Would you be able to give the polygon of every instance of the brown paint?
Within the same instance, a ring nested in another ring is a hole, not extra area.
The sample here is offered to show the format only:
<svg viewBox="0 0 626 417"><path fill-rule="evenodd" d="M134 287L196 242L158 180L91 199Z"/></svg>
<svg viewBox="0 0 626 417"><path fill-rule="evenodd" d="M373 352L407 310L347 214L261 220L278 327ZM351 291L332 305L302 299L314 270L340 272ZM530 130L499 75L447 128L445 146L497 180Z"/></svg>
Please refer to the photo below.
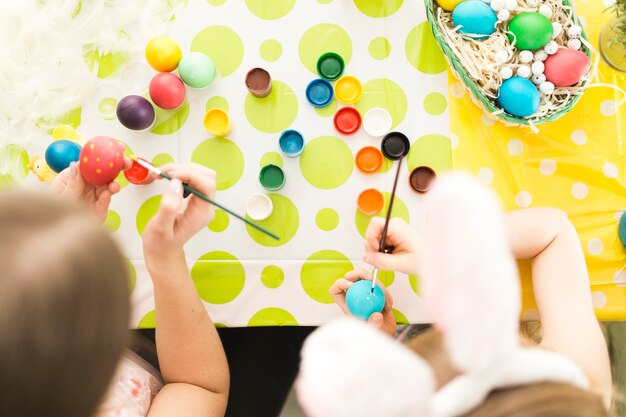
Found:
<svg viewBox="0 0 626 417"><path fill-rule="evenodd" d="M412 171L409 179L409 183L411 188L418 193L426 193L431 187L436 177L436 173L429 167L425 166L421 166L416 168Z"/></svg>
<svg viewBox="0 0 626 417"><path fill-rule="evenodd" d="M272 87L272 83L270 74L265 70L261 68L253 68L247 73L245 81L247 89L255 96L261 98L265 97L271 93Z"/></svg>

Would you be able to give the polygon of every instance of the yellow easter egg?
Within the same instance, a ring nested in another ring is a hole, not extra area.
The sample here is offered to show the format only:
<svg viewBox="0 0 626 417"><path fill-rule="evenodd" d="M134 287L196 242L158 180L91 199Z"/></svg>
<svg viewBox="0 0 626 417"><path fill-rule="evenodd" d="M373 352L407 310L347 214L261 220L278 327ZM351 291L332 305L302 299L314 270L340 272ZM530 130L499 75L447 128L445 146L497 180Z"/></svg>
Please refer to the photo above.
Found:
<svg viewBox="0 0 626 417"><path fill-rule="evenodd" d="M80 143L82 142L82 135L75 129L69 125L59 125L53 129L52 133L52 137L53 141L60 140L68 140Z"/></svg>
<svg viewBox="0 0 626 417"><path fill-rule="evenodd" d="M149 41L146 47L145 54L147 60L151 67L160 72L169 72L173 71L177 68L182 56L181 50L176 42L167 36L158 36Z"/></svg>
<svg viewBox="0 0 626 417"><path fill-rule="evenodd" d="M452 11L457 5L464 1L465 0L437 0L437 2L439 6L448 11Z"/></svg>

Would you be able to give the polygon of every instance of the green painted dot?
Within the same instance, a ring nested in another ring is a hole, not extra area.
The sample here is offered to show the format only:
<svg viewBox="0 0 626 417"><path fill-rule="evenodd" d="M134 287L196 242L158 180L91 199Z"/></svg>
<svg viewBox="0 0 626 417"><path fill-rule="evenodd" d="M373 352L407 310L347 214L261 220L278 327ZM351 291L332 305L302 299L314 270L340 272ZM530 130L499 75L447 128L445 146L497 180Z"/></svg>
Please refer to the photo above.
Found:
<svg viewBox="0 0 626 417"><path fill-rule="evenodd" d="M217 6L223 5L228 0L207 0L207 1L210 5Z"/></svg>
<svg viewBox="0 0 626 417"><path fill-rule="evenodd" d="M447 170L450 170L452 166L451 141L448 137L437 134L430 134L421 137L412 143L407 159L407 168L410 172L415 168L423 165L431 167L437 173Z"/></svg>
<svg viewBox="0 0 626 417"><path fill-rule="evenodd" d="M396 195L394 200L393 209L391 214L391 218L399 217L403 219L408 223L410 218L408 209L406 205L398 195ZM365 232L371 220L374 216L366 216L357 209L355 210L356 214L355 221L357 229L361 236L365 237ZM383 192L384 202L383 208L375 217L380 217L384 218L388 209L390 196L392 194L388 192ZM356 204L356 195L354 199Z"/></svg>
<svg viewBox="0 0 626 417"><path fill-rule="evenodd" d="M118 99L111 97L107 97L102 99L98 105L98 111L103 115L111 115L106 118L111 118L111 119L115 118L116 109L118 104Z"/></svg>
<svg viewBox="0 0 626 417"><path fill-rule="evenodd" d="M218 233L224 231L228 227L229 223L229 218L228 214L224 211L220 209L215 209L215 216L213 220L209 223L208 228L212 231Z"/></svg>
<svg viewBox="0 0 626 417"><path fill-rule="evenodd" d="M263 42L260 47L260 55L264 60L269 62L273 62L277 60L281 57L282 53L282 46L278 40L270 39Z"/></svg>
<svg viewBox="0 0 626 417"><path fill-rule="evenodd" d="M410 285L414 292L418 295L420 295L419 284L419 277L416 275L409 275L409 277L408 277Z"/></svg>
<svg viewBox="0 0 626 417"><path fill-rule="evenodd" d="M381 60L387 58L391 50L391 46L389 42L385 37L379 37L372 40L369 45L368 50L370 54L374 59Z"/></svg>
<svg viewBox="0 0 626 417"><path fill-rule="evenodd" d="M246 96L244 108L247 119L256 129L266 133L276 133L287 129L292 124L296 117L298 110L298 100L292 89L284 83L273 79L271 93L262 99L249 94Z"/></svg>
<svg viewBox="0 0 626 417"><path fill-rule="evenodd" d="M280 240L275 239L246 224L246 229L248 233L253 240L261 245L269 247L277 247L285 244L291 240L297 232L299 224L299 214L297 208L289 198L280 194L271 193L266 195L272 200L273 208L272 214L267 219L260 221L255 221L256 223L279 236ZM247 216L245 217L252 220Z"/></svg>
<svg viewBox="0 0 626 417"><path fill-rule="evenodd" d="M227 100L223 97L219 96L214 96L210 98L209 98L206 103L205 108L207 111L212 108L218 108L223 110L226 112L230 111L229 110L229 104Z"/></svg>
<svg viewBox="0 0 626 417"><path fill-rule="evenodd" d="M53 121L41 119L37 120L37 126L39 127L46 126L44 127L63 125L69 125L74 128L78 128L81 123L82 113L82 107L78 107L53 120ZM48 129L48 134L52 134L54 127Z"/></svg>
<svg viewBox="0 0 626 417"><path fill-rule="evenodd" d="M191 157L191 161L203 165L216 171L217 175L217 190L224 190L229 188L238 182L244 170L244 157L239 147L233 142L226 138L212 138L204 141L196 147Z"/></svg>
<svg viewBox="0 0 626 417"><path fill-rule="evenodd" d="M337 213L334 209L330 208L326 208L319 210L316 216L316 223L319 228L324 231L330 231L336 228L339 221L339 217Z"/></svg>
<svg viewBox="0 0 626 417"><path fill-rule="evenodd" d="M445 110L447 106L447 100L445 96L440 93L435 92L427 95L424 100L424 107L427 112L432 115L438 115L442 114Z"/></svg>
<svg viewBox="0 0 626 417"><path fill-rule="evenodd" d="M338 107L338 103L336 99L333 99L327 106L319 108L315 106L315 110L317 114L323 117L329 117L333 116L336 112Z"/></svg>
<svg viewBox="0 0 626 417"><path fill-rule="evenodd" d="M120 172L118 176L116 177L115 182L116 182L120 185L120 189L124 188L125 187L129 184L123 172ZM126 144L124 152L124 156L129 157L133 156L134 154L133 150Z"/></svg>
<svg viewBox="0 0 626 417"><path fill-rule="evenodd" d="M97 63L98 67L98 78L106 78L118 71L123 66L129 61L130 55L123 52L113 52L102 55L96 50L92 50L84 57L92 70Z"/></svg>
<svg viewBox="0 0 626 417"><path fill-rule="evenodd" d="M321 303L332 303L333 301L329 293L330 286L338 279L342 277L348 272L354 269L353 265L345 255L333 250L321 250L308 257L301 270L301 283L305 292L312 298Z"/></svg>
<svg viewBox="0 0 626 417"><path fill-rule="evenodd" d="M379 173L385 173L389 171L393 165L395 161L387 159L388 158L383 158L383 164L380 170L379 169Z"/></svg>
<svg viewBox="0 0 626 417"><path fill-rule="evenodd" d="M422 73L431 74L437 74L447 70L447 64L440 48L437 44L431 30L430 26L426 21L416 26L408 35L405 44L405 50L406 56L410 64Z"/></svg>
<svg viewBox="0 0 626 417"><path fill-rule="evenodd" d="M175 162L173 157L169 154L165 153L160 153L155 156L152 160L152 164L157 167L160 167L166 164Z"/></svg>
<svg viewBox="0 0 626 417"><path fill-rule="evenodd" d="M251 317L247 325L249 327L274 326L298 326L297 321L293 315L287 311L283 309L275 307L270 307L259 311Z"/></svg>
<svg viewBox="0 0 626 417"><path fill-rule="evenodd" d="M119 229L119 228L121 224L121 220L120 215L116 212L112 210L107 211L107 216L104 223L105 228L110 232L114 232Z"/></svg>
<svg viewBox="0 0 626 417"><path fill-rule="evenodd" d="M319 2L317 3L324 4L328 4L332 2L332 0L316 0Z"/></svg>
<svg viewBox="0 0 626 417"><path fill-rule="evenodd" d="M150 130L151 133L162 135L168 135L176 132L180 130L187 120L189 115L190 106L188 101L185 101L181 107L175 110L166 110L162 109L157 106L154 106L156 114L156 118L154 126Z"/></svg>
<svg viewBox="0 0 626 417"><path fill-rule="evenodd" d="M409 324L409 322L407 318L404 314L397 310L392 308L392 313L394 317L397 324Z"/></svg>
<svg viewBox="0 0 626 417"><path fill-rule="evenodd" d="M305 179L312 185L318 188L325 189L330 189L338 187L344 183L352 174L354 164L352 152L345 142L333 136L321 136L307 143L300 157L300 168Z"/></svg>
<svg viewBox="0 0 626 417"><path fill-rule="evenodd" d="M150 220L157 212L160 206L161 199L161 195L157 195L150 198L145 201L140 207L137 213L136 220L136 224L139 235L142 235L146 225Z"/></svg>
<svg viewBox="0 0 626 417"><path fill-rule="evenodd" d="M201 298L207 302L213 304L224 304L229 302L236 298L242 291L245 281L245 272L243 266L236 257L229 253L221 251L215 251L204 254L193 266L191 270L192 279Z"/></svg>
<svg viewBox="0 0 626 417"><path fill-rule="evenodd" d="M392 128L401 123L406 114L408 106L407 96L401 87L390 79L374 79L363 84L363 94L361 99L354 105L361 114L364 114L372 108L379 107L385 108L390 114L392 118Z"/></svg>
<svg viewBox="0 0 626 417"><path fill-rule="evenodd" d="M152 329L156 327L156 312L157 311L153 310L144 315L140 320L137 326L137 328L142 329Z"/></svg>
<svg viewBox="0 0 626 417"><path fill-rule="evenodd" d="M282 168L284 162L282 157L279 153L275 152L266 152L262 157L260 161L260 166L261 168L266 165L271 164L278 166Z"/></svg>
<svg viewBox="0 0 626 417"><path fill-rule="evenodd" d="M380 270L378 275L378 279L386 288L390 287L393 283L395 278L395 275L393 271L384 271Z"/></svg>
<svg viewBox="0 0 626 417"><path fill-rule="evenodd" d="M136 271L134 267L131 262L130 262L127 258L126 263L129 279L129 289L131 293L135 289L136 285L137 278L136 277Z"/></svg>
<svg viewBox="0 0 626 417"><path fill-rule="evenodd" d="M246 4L251 13L262 19L269 20L274 20L282 17L288 14L295 4L295 0L245 0Z"/></svg>
<svg viewBox="0 0 626 417"><path fill-rule="evenodd" d="M9 144L4 146L0 146L0 189L8 189L16 187L26 180L29 172L29 156L25 149L18 145L14 144Z"/></svg>
<svg viewBox="0 0 626 417"><path fill-rule="evenodd" d="M196 35L191 44L190 50L193 52L201 52L211 57L222 77L228 76L235 71L241 64L243 57L243 44L238 34L231 29L225 26L209 26Z"/></svg>
<svg viewBox="0 0 626 417"><path fill-rule="evenodd" d="M354 0L355 5L357 6L360 11L368 16L376 18L380 18L390 16L396 12L403 5L403 0Z"/></svg>
<svg viewBox="0 0 626 417"><path fill-rule="evenodd" d="M337 25L325 23L319 24L308 29L303 35L299 44L299 54L302 64L311 72L317 75L317 61L322 54L328 52L334 52L340 55L343 59L346 66L349 64L352 54L352 43L350 38L346 31Z"/></svg>
<svg viewBox="0 0 626 417"><path fill-rule="evenodd" d="M275 265L270 265L263 269L261 276L261 280L264 285L269 288L277 288L283 283L284 279L284 273L281 268Z"/></svg>

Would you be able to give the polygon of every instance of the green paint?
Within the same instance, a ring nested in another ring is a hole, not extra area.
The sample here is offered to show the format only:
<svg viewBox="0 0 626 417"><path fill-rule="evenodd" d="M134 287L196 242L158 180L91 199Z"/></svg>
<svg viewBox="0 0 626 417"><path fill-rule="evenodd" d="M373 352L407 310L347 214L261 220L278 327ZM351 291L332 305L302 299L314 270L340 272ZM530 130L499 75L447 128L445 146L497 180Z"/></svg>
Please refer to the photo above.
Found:
<svg viewBox="0 0 626 417"><path fill-rule="evenodd" d="M244 169L244 157L239 147L233 142L226 138L212 138L204 141L196 147L191 156L191 161L203 165L216 171L217 175L217 190L224 190L229 188L236 184L240 179Z"/></svg>
<svg viewBox="0 0 626 417"><path fill-rule="evenodd" d="M339 222L339 218L338 214L334 209L330 208L326 208L319 210L316 216L316 223L319 228L324 231L330 231L336 228Z"/></svg>
<svg viewBox="0 0 626 417"><path fill-rule="evenodd" d="M333 52L329 52L323 54L318 60L316 68L319 76L330 81L336 80L343 74L344 68L344 62L341 56Z"/></svg>
<svg viewBox="0 0 626 417"><path fill-rule="evenodd" d="M278 40L270 39L263 42L260 47L260 54L263 59L268 62L273 62L278 60L281 56L283 51L282 46Z"/></svg>
<svg viewBox="0 0 626 417"><path fill-rule="evenodd" d="M263 269L261 276L261 280L263 284L267 287L272 289L279 287L283 283L284 279L284 273L281 268L275 265L270 265Z"/></svg>
<svg viewBox="0 0 626 417"><path fill-rule="evenodd" d="M212 231L218 233L224 231L229 225L229 218L228 214L224 211L220 209L215 209L215 216L213 220L209 223L208 228Z"/></svg>
<svg viewBox="0 0 626 417"><path fill-rule="evenodd" d="M451 139L445 136L437 134L430 134L421 137L412 143L407 159L406 166L410 173L416 167L424 165L430 167L438 174L443 171L452 169L452 162Z"/></svg>
<svg viewBox="0 0 626 417"><path fill-rule="evenodd" d="M317 74L317 61L322 54L328 52L334 52L341 56L346 66L349 64L352 56L352 42L347 32L342 28L334 24L323 23L314 26L308 29L303 35L299 44L299 55L302 63L312 74Z"/></svg>
<svg viewBox="0 0 626 417"><path fill-rule="evenodd" d="M238 34L234 31L226 26L209 26L198 33L194 38L191 44L190 50L196 52L202 52L209 56L213 61L221 76L225 77L235 72L242 62L244 50L242 41Z"/></svg>
<svg viewBox="0 0 626 417"><path fill-rule="evenodd" d="M301 272L301 283L305 292L313 299L319 302L329 304L334 302L329 293L330 286L338 279L342 277L348 272L354 269L353 265L345 255L333 250L321 250L309 256L303 265Z"/></svg>
<svg viewBox="0 0 626 417"><path fill-rule="evenodd" d="M388 57L390 53L391 49L390 43L385 37L379 37L372 40L368 46L368 50L370 54L373 58L378 60L382 60Z"/></svg>
<svg viewBox="0 0 626 417"><path fill-rule="evenodd" d="M406 205L398 195L396 195L394 200L393 209L391 214L391 218L399 217L403 219L408 223L410 218L408 209ZM365 237L365 233L373 216L366 216L357 209L355 209L356 214L355 219L356 226L359 233L362 237ZM389 201L391 193L387 192L383 192L384 202L383 208L375 217L385 218L389 205Z"/></svg>
<svg viewBox="0 0 626 417"><path fill-rule="evenodd" d="M389 79L382 78L372 80L363 84L363 94L361 99L355 105L358 111L363 115L372 108L379 107L386 109L390 114L392 118L392 127L395 127L402 122L406 114L408 107L408 102L406 94L398 84Z"/></svg>
<svg viewBox="0 0 626 417"><path fill-rule="evenodd" d="M330 189L338 187L348 180L352 173L354 165L354 158L351 150L345 142L333 136L321 136L310 141L305 147L303 152L300 157L300 168L305 179L312 185L318 188L325 189Z"/></svg>
<svg viewBox="0 0 626 417"><path fill-rule="evenodd" d="M189 115L190 107L189 103L186 99L182 106L175 110L166 110L162 109L157 106L154 106L156 115L155 124L150 130L151 133L162 135L168 135L179 131L186 122Z"/></svg>
<svg viewBox="0 0 626 417"><path fill-rule="evenodd" d="M248 225L245 226L249 235L254 241L263 246L270 247L277 247L285 244L291 240L295 235L298 229L299 223L299 214L297 208L290 199L280 194L271 193L267 196L271 199L273 206L273 212L267 219L255 222L266 229L278 235L281 240L276 240L271 237ZM251 220L247 215L247 219Z"/></svg>
<svg viewBox="0 0 626 417"><path fill-rule="evenodd" d="M437 74L447 70L447 64L440 48L436 42L428 22L424 22L416 26L408 35L405 44L405 52L408 62L419 71L428 74Z"/></svg>
<svg viewBox="0 0 626 417"><path fill-rule="evenodd" d="M388 17L395 13L403 5L403 0L354 0L355 4L360 11L368 16L376 18Z"/></svg>
<svg viewBox="0 0 626 417"><path fill-rule="evenodd" d="M212 304L225 304L235 299L242 291L245 281L245 272L243 266L236 257L229 253L221 251L215 251L204 254L193 266L191 270L192 279L201 298L205 301Z"/></svg>
<svg viewBox="0 0 626 417"><path fill-rule="evenodd" d="M121 219L120 215L116 212L112 210L107 211L107 216L105 220L104 225L107 230L112 233L119 229L119 228L121 224Z"/></svg>
<svg viewBox="0 0 626 417"><path fill-rule="evenodd" d="M286 179L283 170L279 167L275 165L270 164L263 167L260 172L259 176L259 180L262 186L267 190L272 191L276 191L283 187L285 183Z"/></svg>
<svg viewBox="0 0 626 417"><path fill-rule="evenodd" d="M254 314L250 319L247 326L249 327L272 326L296 326L298 325L297 321L293 315L287 311L283 309L275 307L269 307L271 308L266 308Z"/></svg>
<svg viewBox="0 0 626 417"><path fill-rule="evenodd" d="M267 96L263 98L258 98L249 93L246 97L244 107L245 113L248 120L256 129L266 133L277 133L287 129L294 121L298 112L298 98L291 88L283 82L276 80L272 80L272 92Z"/></svg>
<svg viewBox="0 0 626 417"><path fill-rule="evenodd" d="M427 113L434 115L438 115L442 114L445 110L447 106L447 100L445 96L440 93L435 92L427 95L424 100L424 107Z"/></svg>
<svg viewBox="0 0 626 417"><path fill-rule="evenodd" d="M261 168L267 165L272 164L282 168L284 163L283 158L279 153L275 152L266 152L262 157L260 161L260 166Z"/></svg>

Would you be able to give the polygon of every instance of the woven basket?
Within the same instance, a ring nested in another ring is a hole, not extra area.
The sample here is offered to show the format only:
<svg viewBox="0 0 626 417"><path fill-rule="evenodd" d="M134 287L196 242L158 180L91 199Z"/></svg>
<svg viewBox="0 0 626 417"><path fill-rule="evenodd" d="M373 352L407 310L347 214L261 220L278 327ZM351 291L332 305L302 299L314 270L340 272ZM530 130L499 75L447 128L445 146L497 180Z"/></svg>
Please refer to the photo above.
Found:
<svg viewBox="0 0 626 417"><path fill-rule="evenodd" d="M580 93L573 94L566 105L557 111L552 112L541 118L533 118L532 116L527 118L517 117L501 111L501 108L483 94L462 65L442 35L441 30L438 24L436 15L438 6L433 0L425 0L427 17L436 41L442 50L454 76L461 81L472 100L475 104L484 109L486 113L507 125L520 126L531 126L553 121L559 118L569 111L576 103L580 98L585 89L586 85L591 81L591 77L587 77L580 85ZM587 46L583 44L581 51L585 53L591 60L591 52ZM573 16L574 20L580 25L579 16ZM568 0L563 0L564 5L571 5ZM587 41L587 37L583 29L582 36ZM501 113L493 115L496 111Z"/></svg>

